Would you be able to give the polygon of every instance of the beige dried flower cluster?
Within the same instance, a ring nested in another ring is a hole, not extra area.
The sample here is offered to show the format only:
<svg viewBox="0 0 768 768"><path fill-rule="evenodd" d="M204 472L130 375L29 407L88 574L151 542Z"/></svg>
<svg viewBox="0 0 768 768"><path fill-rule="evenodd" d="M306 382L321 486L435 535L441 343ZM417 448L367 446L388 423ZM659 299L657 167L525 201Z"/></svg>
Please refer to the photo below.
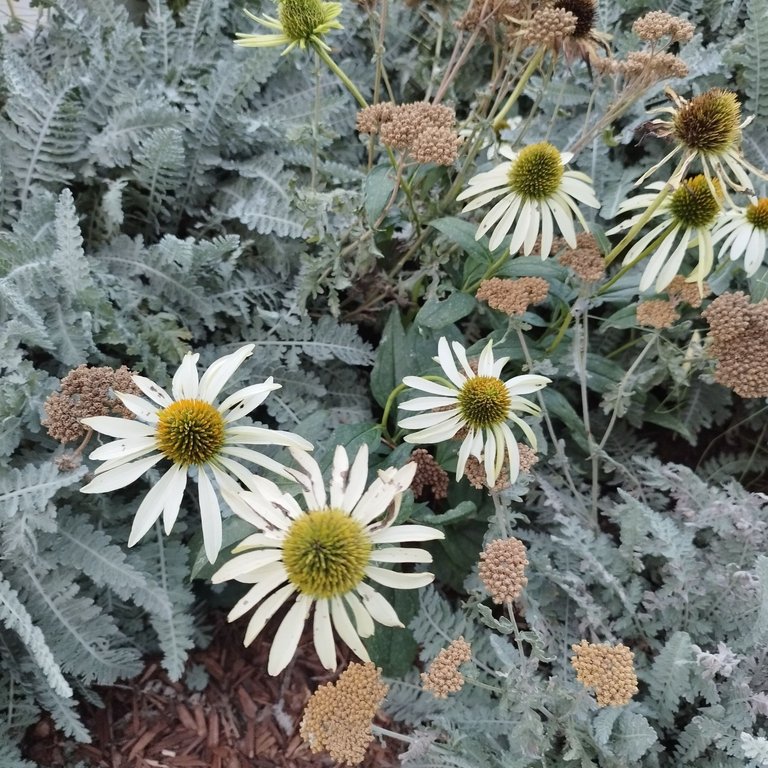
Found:
<svg viewBox="0 0 768 768"><path fill-rule="evenodd" d="M417 469L410 486L416 498L421 497L430 493L433 499L438 500L446 498L449 484L449 476L427 449L417 448L411 453L410 460L416 463Z"/></svg>
<svg viewBox="0 0 768 768"><path fill-rule="evenodd" d="M606 273L603 256L597 241L590 232L581 232L576 235L577 245L574 249L569 248L557 258L559 263L571 270L580 279L586 283L594 283L604 278ZM563 238L557 238L553 243L553 250L558 251L567 248L567 244Z"/></svg>
<svg viewBox="0 0 768 768"><path fill-rule="evenodd" d="M697 308L701 306L702 300L710 291L708 284L704 282L700 293L699 286L695 283L686 282L683 276L677 275L667 287L665 291L669 298L667 300L661 299L646 300L639 303L636 311L638 324L644 326L660 329L670 328L680 319L679 304L685 304Z"/></svg>
<svg viewBox="0 0 768 768"><path fill-rule="evenodd" d="M695 27L691 22L663 11L651 11L636 20L632 27L634 33L641 39L647 42L656 42L667 37L673 42L685 43L691 40L695 31Z"/></svg>
<svg viewBox="0 0 768 768"><path fill-rule="evenodd" d="M479 460L470 455L465 466L465 476L470 484L476 489L488 489L485 469ZM530 472L532 468L538 461L537 453L529 445L517 442L520 461L520 472ZM511 486L508 463L505 461L494 485L490 490L494 492L501 491Z"/></svg>
<svg viewBox="0 0 768 768"><path fill-rule="evenodd" d="M524 277L516 279L493 278L481 282L476 292L476 298L487 302L490 307L504 313L511 317L523 315L529 307L543 302L547 297L550 288L549 284L545 279L537 277Z"/></svg>
<svg viewBox="0 0 768 768"><path fill-rule="evenodd" d="M386 102L367 107L357 112L356 125L359 132L373 135L378 134L382 142L391 148L406 152L418 163L434 163L440 165L451 165L456 159L461 140L455 130L455 113L453 109L440 105L418 102L396 105L390 102Z"/></svg>
<svg viewBox="0 0 768 768"><path fill-rule="evenodd" d="M571 658L571 663L577 674L577 678L585 687L595 689L598 706L621 706L627 704L638 691L637 680L633 663L634 655L627 646L620 644L613 646L606 644L592 644L583 639L579 644L572 645L572 649L576 655Z"/></svg>
<svg viewBox="0 0 768 768"><path fill-rule="evenodd" d="M425 690L429 691L437 698L446 698L450 694L460 691L465 681L463 676L459 671L460 664L471 660L471 645L461 636L439 652L426 671L421 674L422 683Z"/></svg>
<svg viewBox="0 0 768 768"><path fill-rule="evenodd" d="M453 24L458 30L471 31L483 27L491 29L496 25L508 24L511 19L520 18L528 12L529 4L522 0L470 0L469 6L463 15Z"/></svg>
<svg viewBox="0 0 768 768"><path fill-rule="evenodd" d="M513 601L519 596L528 582L525 572L528 563L526 546L518 538L496 539L487 544L480 556L480 560L478 569L479 577L494 603L501 604Z"/></svg>
<svg viewBox="0 0 768 768"><path fill-rule="evenodd" d="M715 299L702 314L710 326L708 354L716 360L715 380L744 398L768 397L768 299L752 305L748 296L744 292L723 293Z"/></svg>
<svg viewBox="0 0 768 768"><path fill-rule="evenodd" d="M530 24L525 27L522 33L523 41L529 45L544 45L550 47L556 46L565 38L574 34L577 27L577 17L572 13L564 8L545 6L534 12Z"/></svg>
<svg viewBox="0 0 768 768"><path fill-rule="evenodd" d="M89 430L79 421L87 417L111 415L129 419L134 418L134 414L125 407L114 395L115 391L139 395L140 391L133 384L131 371L127 367L123 366L116 370L109 367L95 367L80 365L65 376L61 381L61 391L52 393L43 404L47 415L42 422L53 439L64 444L81 440Z"/></svg>
<svg viewBox="0 0 768 768"><path fill-rule="evenodd" d="M301 737L315 754L325 750L337 762L350 766L359 765L364 759L367 748L373 738L371 727L372 720L388 691L388 685L381 681L380 670L371 663L360 664L352 662L334 683L327 683L318 687L306 704L300 728Z"/></svg>

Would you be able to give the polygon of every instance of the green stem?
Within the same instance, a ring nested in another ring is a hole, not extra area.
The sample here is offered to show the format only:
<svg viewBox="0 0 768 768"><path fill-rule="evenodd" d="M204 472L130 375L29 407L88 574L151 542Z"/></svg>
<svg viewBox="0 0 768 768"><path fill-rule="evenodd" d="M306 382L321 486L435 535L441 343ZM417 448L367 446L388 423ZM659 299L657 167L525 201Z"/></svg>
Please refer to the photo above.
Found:
<svg viewBox="0 0 768 768"><path fill-rule="evenodd" d="M387 424L390 412L395 401L402 391L409 387L401 381L392 391L388 397L384 407L383 415L379 423L379 425L384 432L387 432ZM421 377L427 380L436 382L455 389L453 385L443 377L436 375L426 375Z"/></svg>
<svg viewBox="0 0 768 768"><path fill-rule="evenodd" d="M608 253L605 259L605 266L610 265L613 261L634 238L641 229L646 224L668 195L673 188L668 184L662 188L657 196L651 204L618 244Z"/></svg>
<svg viewBox="0 0 768 768"><path fill-rule="evenodd" d="M463 287L462 290L467 293L474 293L482 282L493 277L497 270L500 269L507 260L509 256L507 249L503 249L501 256L488 267L481 278L480 278L467 287Z"/></svg>
<svg viewBox="0 0 768 768"><path fill-rule="evenodd" d="M570 308L568 308L561 323L555 338L546 351L547 354L551 354L559 345L568 329L573 318Z"/></svg>
<svg viewBox="0 0 768 768"><path fill-rule="evenodd" d="M331 57L327 50L320 44L313 41L313 45L320 57L334 74L338 77L362 108L366 108L368 105L361 93L339 66Z"/></svg>
<svg viewBox="0 0 768 768"><path fill-rule="evenodd" d="M604 293L610 288L625 274L646 257L648 254L657 249L658 246L668 234L669 229L666 229L647 247L630 262L622 267L612 278L602 285L598 291L598 296Z"/></svg>
<svg viewBox="0 0 768 768"><path fill-rule="evenodd" d="M546 50L544 46L540 46L521 74L517 84L515 88L494 119L492 125L495 132L498 133L504 128L507 114L517 101L531 76L540 65L544 57Z"/></svg>

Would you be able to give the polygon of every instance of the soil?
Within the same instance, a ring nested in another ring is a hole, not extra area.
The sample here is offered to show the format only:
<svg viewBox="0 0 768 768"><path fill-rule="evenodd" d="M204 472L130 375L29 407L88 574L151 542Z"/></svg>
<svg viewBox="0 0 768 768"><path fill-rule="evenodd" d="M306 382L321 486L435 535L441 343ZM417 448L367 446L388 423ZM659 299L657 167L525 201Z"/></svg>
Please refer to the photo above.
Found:
<svg viewBox="0 0 768 768"><path fill-rule="evenodd" d="M150 660L142 674L133 680L98 690L104 704L103 709L83 702L80 713L92 736L92 744L76 744L64 737L47 717L29 729L25 739L24 755L43 768L68 768L80 761L98 768L321 768L337 765L328 756L312 754L298 733L305 702L320 683L336 679L338 672L330 673L321 666L312 647L311 633L305 634L294 662L279 677L270 677L266 671L270 642L266 633L264 642L247 649L242 646L242 625L227 625L223 616L216 616L213 639L206 649L192 652L189 664L202 666L208 674L208 685L201 691L192 690L186 683L195 674L174 683L168 679L157 660ZM386 744L374 739L363 767L387 768L400 765L397 755L403 750L402 744ZM384 715L375 722L396 731ZM346 667L349 658L343 658L338 671Z"/></svg>

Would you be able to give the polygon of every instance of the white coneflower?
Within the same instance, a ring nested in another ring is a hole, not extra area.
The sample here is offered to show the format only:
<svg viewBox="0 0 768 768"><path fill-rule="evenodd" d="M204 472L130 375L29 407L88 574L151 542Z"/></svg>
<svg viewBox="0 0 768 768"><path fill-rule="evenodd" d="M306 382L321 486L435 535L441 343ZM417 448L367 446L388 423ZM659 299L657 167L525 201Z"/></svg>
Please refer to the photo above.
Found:
<svg viewBox="0 0 768 768"><path fill-rule="evenodd" d="M240 487L234 478L250 486L255 476L237 460L248 461L284 475L286 468L266 455L245 446L254 445L278 445L311 451L311 443L292 433L236 423L262 403L271 391L281 388L271 377L262 383L240 389L218 405L214 404L223 388L245 359L253 353L254 345L250 344L215 361L199 380L196 365L200 355L187 353L172 380L172 396L150 379L136 375L131 379L147 399L132 394L114 393L137 418L133 419L99 416L83 419L83 423L96 431L117 439L93 451L89 458L104 461L95 471L96 477L80 491L87 493L102 493L116 490L133 482L162 460L170 460L171 466L145 496L135 516L128 543L131 547L143 537L162 513L166 534L170 532L177 518L190 469L196 470L205 551L209 561L214 562L221 547L222 525L219 504L209 472L220 489L234 492Z"/></svg>
<svg viewBox="0 0 768 768"><path fill-rule="evenodd" d="M331 50L321 38L331 30L344 28L337 20L343 7L337 2L325 2L321 0L277 0L278 17L265 16L259 17L245 9L244 13L252 20L269 29L274 30L272 34L256 34L236 33L236 44L243 47L274 47L285 46L284 55L295 47L305 48L312 44Z"/></svg>
<svg viewBox="0 0 768 768"><path fill-rule="evenodd" d="M244 492L229 502L244 508L241 515L248 516L262 530L244 539L233 552L240 553L215 573L212 580L217 583L232 579L254 585L228 614L231 622L255 608L245 633L245 646L258 636L274 613L290 599L296 598L274 636L268 662L268 674L277 675L292 659L310 612L314 604L314 645L321 662L328 670L337 666L333 629L360 659L370 660L360 638L373 635L375 621L387 626L403 626L391 605L366 579L397 590L424 587L434 579L432 573L403 573L384 568L380 564L405 563L430 563L431 555L424 549L385 545L443 539L442 531L422 525L394 525L402 495L412 482L417 466L413 461L399 469L384 469L367 489L368 449L361 447L351 467L345 449L339 446L335 451L328 499L319 466L309 454L291 451L303 470L291 472L302 487L305 509L295 499L264 478L259 478L255 492Z"/></svg>
<svg viewBox="0 0 768 768"><path fill-rule="evenodd" d="M666 198L648 219L660 218L661 221L635 243L625 256L624 264L631 263L653 244L655 249L649 259L640 281L639 290L644 292L655 283L655 292L662 292L678 273L687 250L690 246L698 244L698 263L687 279L698 284L703 290L703 282L712 269L714 258L712 228L721 209L720 201L711 192L712 185L702 174L682 182L679 188ZM608 235L631 229L645 214L647 210L658 198L658 193L665 185L659 182L647 186L654 192L633 197L619 205L619 213L636 210L641 212L608 231ZM713 183L716 190L721 188L716 178Z"/></svg>
<svg viewBox="0 0 768 768"><path fill-rule="evenodd" d="M474 198L462 211L467 212L480 207L503 195L481 222L475 237L479 239L494 227L488 247L493 251L513 229L509 253L516 253L522 246L525 256L531 253L540 233L542 260L549 255L554 237L555 225L571 247L576 247L576 234L573 221L574 215L586 231L587 225L577 203L599 208L589 177L579 171L565 171L564 167L572 158L571 153L562 153L546 141L526 147L518 152L505 145L498 152L509 160L490 171L478 174L469 180L469 187L458 196L458 200Z"/></svg>
<svg viewBox="0 0 768 768"><path fill-rule="evenodd" d="M768 198L756 199L746 207L729 210L723 213L713 229L712 240L714 245L723 240L718 254L721 259L728 251L732 262L744 256L744 266L747 276L753 275L764 260L768 243Z"/></svg>
<svg viewBox="0 0 768 768"><path fill-rule="evenodd" d="M536 448L536 439L529 425L518 416L517 412L538 415L541 410L534 403L520 396L538 391L551 382L547 377L533 374L519 376L503 381L499 376L509 358L494 359L490 340L479 357L476 374L469 364L465 349L454 341L452 355L447 338L439 339L437 361L441 366L447 378L443 384L416 376L405 376L403 383L412 388L428 393L428 397L419 397L401 404L400 408L407 411L425 411L418 415L402 419L398 426L419 431L405 436L404 441L411 443L438 443L452 438L461 430L466 430L458 454L457 479L461 479L470 454L483 463L488 486L493 487L504 463L505 453L508 457L510 481L514 482L519 473L520 460L517 442L507 422L511 421L521 429L532 447ZM462 370L457 367L453 355L458 359Z"/></svg>

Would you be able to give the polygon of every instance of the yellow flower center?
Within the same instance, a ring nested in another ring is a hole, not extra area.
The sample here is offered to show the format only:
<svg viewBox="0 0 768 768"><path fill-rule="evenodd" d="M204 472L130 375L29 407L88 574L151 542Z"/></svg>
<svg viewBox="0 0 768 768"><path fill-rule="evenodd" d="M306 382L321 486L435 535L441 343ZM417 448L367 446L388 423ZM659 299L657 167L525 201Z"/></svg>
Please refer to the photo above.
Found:
<svg viewBox="0 0 768 768"><path fill-rule="evenodd" d="M548 198L558 190L563 174L563 166L559 152L554 146L547 142L541 142L524 148L520 151L509 172L508 179L509 187L525 200L543 200Z"/></svg>
<svg viewBox="0 0 768 768"><path fill-rule="evenodd" d="M289 580L301 593L317 599L329 598L342 595L350 591L362 581L372 548L372 544L363 526L342 510L334 508L325 508L311 511L293 522L286 536L283 546L283 560Z"/></svg>
<svg viewBox="0 0 768 768"><path fill-rule="evenodd" d="M579 38L587 37L592 32L596 15L596 8L594 0L556 0L554 7L572 13L576 18L576 28L572 37Z"/></svg>
<svg viewBox="0 0 768 768"><path fill-rule="evenodd" d="M712 89L695 97L678 109L673 118L673 134L677 140L687 148L707 154L721 154L732 148L739 139L741 117L740 104L735 93L722 89Z"/></svg>
<svg viewBox="0 0 768 768"><path fill-rule="evenodd" d="M205 464L217 454L224 442L225 425L222 416L214 406L207 402L195 399L182 399L161 410L156 435L160 451L173 462L184 466Z"/></svg>
<svg viewBox="0 0 768 768"><path fill-rule="evenodd" d="M502 381L496 377L484 376L479 376L469 379L463 386L458 395L459 412L468 425L476 429L481 429L501 423L505 421L511 404L511 400L508 390Z"/></svg>
<svg viewBox="0 0 768 768"><path fill-rule="evenodd" d="M310 39L315 32L325 21L325 15L322 0L279 0L278 9L278 17L285 34L292 42L298 42Z"/></svg>
<svg viewBox="0 0 768 768"><path fill-rule="evenodd" d="M683 182L681 186L671 195L670 210L673 219L684 227L701 228L711 226L720 210L720 201L713 196L706 178L701 174ZM719 193L719 183L717 179L713 179L713 184Z"/></svg>
<svg viewBox="0 0 768 768"><path fill-rule="evenodd" d="M755 229L768 230L768 198L760 198L755 204L751 204L747 207L746 214L746 219Z"/></svg>

